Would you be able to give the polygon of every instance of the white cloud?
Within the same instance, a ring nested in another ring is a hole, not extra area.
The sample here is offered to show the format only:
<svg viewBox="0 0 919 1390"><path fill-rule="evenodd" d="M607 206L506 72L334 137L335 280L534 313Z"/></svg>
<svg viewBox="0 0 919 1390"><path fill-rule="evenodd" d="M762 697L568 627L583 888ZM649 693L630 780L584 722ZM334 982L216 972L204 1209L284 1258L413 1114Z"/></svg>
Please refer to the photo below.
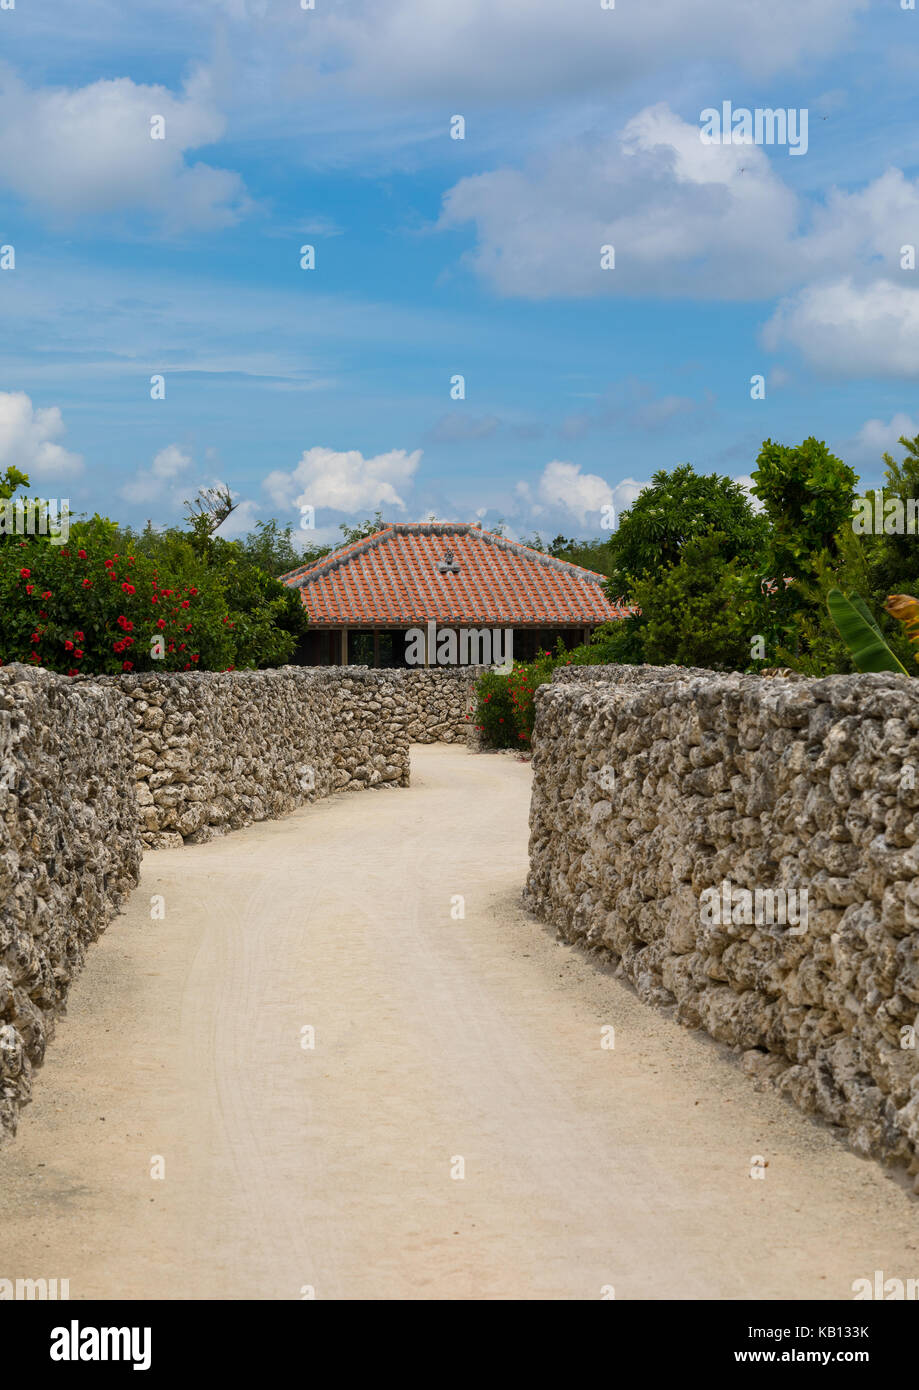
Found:
<svg viewBox="0 0 919 1390"><path fill-rule="evenodd" d="M614 525L647 484L628 477L613 486L597 474L582 472L580 465L561 460L553 460L544 467L534 485L522 480L513 486L511 511L521 532L536 526L544 534L557 530L569 534L575 521L581 533L595 536L605 534L609 515L602 510L612 504ZM484 518L487 509L483 508L475 513Z"/></svg>
<svg viewBox="0 0 919 1390"><path fill-rule="evenodd" d="M919 378L919 289L905 289L895 283L878 279L862 287L847 277L833 282L811 286L781 304L763 329L762 342L772 352L787 344L797 348L805 360L818 369L844 376L889 376L905 378Z"/></svg>
<svg viewBox="0 0 919 1390"><path fill-rule="evenodd" d="M0 184L56 222L67 222L76 217L138 212L150 214L169 231L189 227L206 228L233 223L246 203L242 181L236 173L186 161L186 153L219 140L225 124L214 102L207 74L198 71L186 84L181 96L160 85L138 85L128 78L103 79L81 88L29 88L8 66L0 67L0 122L5 136L0 144ZM151 139L151 120L155 115L165 118L165 139Z"/></svg>
<svg viewBox="0 0 919 1390"><path fill-rule="evenodd" d="M366 458L358 450L338 451L322 447L314 447L304 451L293 472L274 471L265 478L264 487L276 505L301 507L307 505L351 513L359 509L393 506L405 511L406 503L400 492L411 488L423 451L396 450Z"/></svg>
<svg viewBox="0 0 919 1390"><path fill-rule="evenodd" d="M59 407L34 408L30 398L25 392L0 392L0 471L13 465L28 474L32 483L38 480L74 474L82 470L82 457L67 450L55 441L66 432Z"/></svg>
<svg viewBox="0 0 919 1390"><path fill-rule="evenodd" d="M154 501L164 496L164 484L171 482L191 467L192 463L191 455L185 452L176 444L170 444L158 452L148 470L138 469L133 478L120 488L120 495L128 501L136 503ZM177 505L177 495L173 490L172 507Z"/></svg>
<svg viewBox="0 0 919 1390"><path fill-rule="evenodd" d="M191 463L191 456L183 451L177 444L165 446L154 458L151 470L153 477L159 479L171 479L187 469Z"/></svg>
<svg viewBox="0 0 919 1390"><path fill-rule="evenodd" d="M852 465L881 467L882 455L886 452L898 457L903 453L898 441L902 437L913 439L919 432L919 421L904 412L897 412L888 423L878 418L867 420L856 435L842 446L842 456Z"/></svg>
<svg viewBox="0 0 919 1390"><path fill-rule="evenodd" d="M613 490L605 480L598 475L581 472L580 466L566 461L554 460L546 465L538 482L537 493L541 503L550 509L565 509L583 525L588 523L599 524L603 506L613 504Z"/></svg>
<svg viewBox="0 0 919 1390"><path fill-rule="evenodd" d="M606 91L642 72L672 63L727 61L746 72L769 73L795 66L804 58L828 54L849 34L853 17L867 6L867 0L798 0L794 6L739 4L734 0L664 0L603 10L597 0L588 5L560 4L555 0L389 0L385 5L367 0L310 16L309 28L290 22L287 31L295 50L317 70L320 56L332 48L338 60L334 76L351 90L418 99L442 98L445 92L460 91L468 103L530 96L544 100L547 92L580 94L593 86Z"/></svg>
<svg viewBox="0 0 919 1390"><path fill-rule="evenodd" d="M551 296L666 295L745 300L789 292L828 272L899 275L899 247L914 238L919 215L919 185L894 168L854 194L833 188L823 203L803 198L783 180L780 151L770 158L762 146L703 144L698 122L684 121L662 102L638 112L616 137L586 140L550 151L524 170L504 168L462 179L446 194L438 226L447 229L473 222L478 242L466 261L500 293L537 299ZM615 247L615 269L600 266L603 246Z"/></svg>

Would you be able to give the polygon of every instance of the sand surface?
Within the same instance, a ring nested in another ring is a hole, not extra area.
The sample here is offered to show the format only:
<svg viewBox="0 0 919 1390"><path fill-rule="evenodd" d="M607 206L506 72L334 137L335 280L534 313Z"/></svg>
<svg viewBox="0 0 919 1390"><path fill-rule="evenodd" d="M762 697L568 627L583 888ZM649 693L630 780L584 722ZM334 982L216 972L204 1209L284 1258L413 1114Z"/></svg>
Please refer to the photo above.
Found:
<svg viewBox="0 0 919 1390"><path fill-rule="evenodd" d="M919 1276L919 1202L879 1166L849 1153L831 1131L752 1083L723 1049L641 1004L624 985L521 911L531 768L515 759L434 746L414 749L412 788L345 794L204 845L149 854L130 906L90 951L13 1142L0 1149L0 1278L69 1278L71 1298L388 1298L601 1298L611 1285L617 1299L852 1297L853 1279ZM151 896L165 897L166 919L151 920ZM769 1161L762 1181L748 1175L757 1154ZM612 1026L616 1047L601 1048L602 1029Z"/></svg>

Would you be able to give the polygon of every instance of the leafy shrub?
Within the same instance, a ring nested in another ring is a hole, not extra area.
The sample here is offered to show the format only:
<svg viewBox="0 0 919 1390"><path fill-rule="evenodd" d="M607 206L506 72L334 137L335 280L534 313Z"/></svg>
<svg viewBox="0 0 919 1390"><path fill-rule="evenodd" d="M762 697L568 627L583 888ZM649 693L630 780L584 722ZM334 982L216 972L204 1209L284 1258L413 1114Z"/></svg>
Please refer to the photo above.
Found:
<svg viewBox="0 0 919 1390"><path fill-rule="evenodd" d="M738 571L736 562L724 560L724 537L715 532L685 543L678 563L661 573L641 579L635 585L634 594L645 620L641 635L641 647L645 660L651 664L695 666L713 669L743 669L749 664L751 649L741 610L750 592L750 574Z"/></svg>
<svg viewBox="0 0 919 1390"><path fill-rule="evenodd" d="M283 664L293 653L306 620L298 595L238 556L238 548L221 540L218 563L197 554L189 538L179 533L131 535L103 517L71 524L67 545L56 545L44 536L5 536L0 543L0 663L24 662L67 674L157 670L216 670ZM163 656L153 656L154 643Z"/></svg>
<svg viewBox="0 0 919 1390"><path fill-rule="evenodd" d="M534 692L541 685L551 681L554 670L562 664L593 664L607 660L608 634L604 628L598 641L567 651L559 638L555 653L545 650L529 663L514 662L512 671L506 675L493 671L484 672L477 684L476 726L483 733L485 743L496 748L528 748L531 742L535 715Z"/></svg>
<svg viewBox="0 0 919 1390"><path fill-rule="evenodd" d="M509 685L510 677L501 675L494 671L486 671L479 678L476 691L477 699L475 715L475 725L483 734L485 744L499 749L518 745L516 720Z"/></svg>

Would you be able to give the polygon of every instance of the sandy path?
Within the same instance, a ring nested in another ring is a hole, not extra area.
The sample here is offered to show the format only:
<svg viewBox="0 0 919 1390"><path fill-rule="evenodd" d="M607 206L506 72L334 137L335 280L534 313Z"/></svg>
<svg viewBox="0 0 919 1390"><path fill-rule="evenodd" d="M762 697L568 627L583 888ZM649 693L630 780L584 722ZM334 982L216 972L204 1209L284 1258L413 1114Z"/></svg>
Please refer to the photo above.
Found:
<svg viewBox="0 0 919 1390"><path fill-rule="evenodd" d="M882 1268L887 1277L919 1277L919 1204L878 1167L847 1152L831 1133L752 1085L718 1048L639 1004L626 988L524 915L517 905L525 868L530 768L512 759L433 747L414 749L412 789L345 795L202 846L149 855L132 905L91 951L14 1142L0 1151L0 1277L67 1277L72 1297L299 1298L306 1285L320 1298L598 1298L612 1284L618 1298L851 1298L852 1281ZM769 1159L764 1181L748 1176L753 1154ZM150 897L165 895L166 920L150 920ZM615 1051L600 1048L601 1026L615 1026ZM451 897L465 895L465 920L451 919ZM305 1025L315 1028L315 1049L300 1046ZM165 1161L165 1179L150 1177L155 1154ZM450 1176L455 1157L465 1160L465 1178Z"/></svg>

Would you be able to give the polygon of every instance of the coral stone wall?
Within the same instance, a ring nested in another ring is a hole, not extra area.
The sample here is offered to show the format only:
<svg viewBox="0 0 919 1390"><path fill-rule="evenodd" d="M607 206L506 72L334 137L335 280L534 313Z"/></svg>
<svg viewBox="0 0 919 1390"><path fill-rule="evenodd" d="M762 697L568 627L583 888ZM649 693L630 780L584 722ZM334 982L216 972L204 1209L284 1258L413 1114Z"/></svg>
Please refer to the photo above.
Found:
<svg viewBox="0 0 919 1390"><path fill-rule="evenodd" d="M420 743L442 742L449 743L470 741L475 703L475 684L485 667L477 666L413 668L390 672L374 672L376 676L397 678L398 698L409 741Z"/></svg>
<svg viewBox="0 0 919 1390"><path fill-rule="evenodd" d="M279 670L224 673L154 674L106 678L127 700L133 718L136 788L144 845L154 848L204 841L254 822L283 816L298 806L339 791L408 784L409 776L409 735L396 681L366 668L285 668Z"/></svg>
<svg viewBox="0 0 919 1390"><path fill-rule="evenodd" d="M337 791L408 785L410 741L460 737L468 674L432 672L376 672L361 668L290 668L261 672L148 674L68 679L22 665L0 669L0 1138L15 1131L19 1109L31 1096L31 1078L88 944L100 933L138 879L141 850L201 841L260 820L283 816L296 807Z"/></svg>
<svg viewBox="0 0 919 1390"><path fill-rule="evenodd" d="M590 669L582 681L570 670L537 691L528 905L567 938L612 953L645 1002L673 1007L679 1020L743 1051L745 1069L774 1083L803 1108L844 1127L858 1152L919 1163L919 1018L919 682L890 674L806 680L619 667ZM808 892L802 931L801 890Z"/></svg>
<svg viewBox="0 0 919 1390"><path fill-rule="evenodd" d="M277 817L334 792L408 785L410 743L469 739L477 668L376 671L365 668L289 668L259 672L146 674L68 679L25 666L0 668L0 1137L15 1130L19 1108L31 1097L31 1078L88 944L100 933L137 880L142 850L200 842L257 821Z"/></svg>
<svg viewBox="0 0 919 1390"><path fill-rule="evenodd" d="M127 706L116 692L19 665L0 669L0 1137L15 1130L19 1108L30 1099L33 1067L40 1063L72 978L82 964L88 944L96 938L138 880L141 851L137 806L134 789L133 730Z"/></svg>

